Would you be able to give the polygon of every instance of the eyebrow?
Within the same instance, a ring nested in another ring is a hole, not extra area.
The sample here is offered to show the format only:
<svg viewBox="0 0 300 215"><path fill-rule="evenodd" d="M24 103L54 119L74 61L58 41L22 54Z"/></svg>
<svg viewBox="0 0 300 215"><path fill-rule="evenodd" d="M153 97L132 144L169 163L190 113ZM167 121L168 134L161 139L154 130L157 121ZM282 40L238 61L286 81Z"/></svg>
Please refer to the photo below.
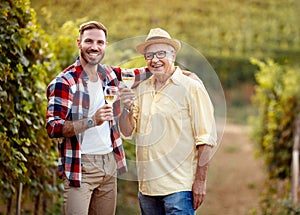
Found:
<svg viewBox="0 0 300 215"><path fill-rule="evenodd" d="M97 41L98 42L105 43L105 41L101 39L97 40L95 40L91 38L87 37L89 38L86 38L82 41Z"/></svg>

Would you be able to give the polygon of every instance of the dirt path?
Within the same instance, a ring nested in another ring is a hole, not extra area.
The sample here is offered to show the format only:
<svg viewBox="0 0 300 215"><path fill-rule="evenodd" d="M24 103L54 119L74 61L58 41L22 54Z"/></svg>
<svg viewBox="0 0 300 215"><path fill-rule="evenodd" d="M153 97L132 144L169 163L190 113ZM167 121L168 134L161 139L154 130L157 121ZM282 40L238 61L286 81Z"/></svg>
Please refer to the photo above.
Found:
<svg viewBox="0 0 300 215"><path fill-rule="evenodd" d="M265 178L262 162L254 158L254 145L249 139L249 130L247 127L238 125L227 124L225 130L220 147L213 158L209 169L207 189L207 196L205 202L197 211L197 215L250 215L250 211L258 207L260 192L262 189ZM117 215L136 215L140 214L137 197L136 196L137 190L132 188L136 185L135 184L127 181L121 181L122 185L118 195L118 205Z"/></svg>
<svg viewBox="0 0 300 215"><path fill-rule="evenodd" d="M263 169L262 161L254 158L254 145L249 139L249 130L246 126L232 125L226 125L225 132L220 147L213 158L210 166L208 178L207 195L204 205L202 205L198 211L197 215L246 215L250 214L250 211L258 207L259 197L265 179L265 175Z"/></svg>

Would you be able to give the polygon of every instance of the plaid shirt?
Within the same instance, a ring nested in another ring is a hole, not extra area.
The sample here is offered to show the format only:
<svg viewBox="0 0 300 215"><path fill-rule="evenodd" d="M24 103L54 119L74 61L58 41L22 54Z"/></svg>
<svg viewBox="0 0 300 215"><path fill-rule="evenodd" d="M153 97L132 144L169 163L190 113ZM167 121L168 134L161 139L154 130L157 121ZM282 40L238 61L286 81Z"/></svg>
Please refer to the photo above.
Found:
<svg viewBox="0 0 300 215"><path fill-rule="evenodd" d="M89 108L89 96L87 86L88 77L86 73L83 69L78 58L75 63L67 68L54 79L49 85L47 89L47 94L48 104L46 116L47 123L46 127L49 137L54 138L58 138L58 151L59 155L58 166L58 174L60 178L65 174L69 180L71 186L79 187L81 182L81 153L80 148L83 138L84 132L80 133L75 136L68 138L63 137L62 132L62 128L66 120L77 120L89 117L88 116ZM121 174L127 171L125 155L120 135L117 124L120 111L120 101L114 102L114 119L110 121L112 146L120 175ZM118 86L121 79L121 69L117 67L113 67L99 64L97 71L105 86L107 85ZM136 76L135 84L137 84L141 81L146 79L152 75L147 68L142 68L140 69L134 69Z"/></svg>

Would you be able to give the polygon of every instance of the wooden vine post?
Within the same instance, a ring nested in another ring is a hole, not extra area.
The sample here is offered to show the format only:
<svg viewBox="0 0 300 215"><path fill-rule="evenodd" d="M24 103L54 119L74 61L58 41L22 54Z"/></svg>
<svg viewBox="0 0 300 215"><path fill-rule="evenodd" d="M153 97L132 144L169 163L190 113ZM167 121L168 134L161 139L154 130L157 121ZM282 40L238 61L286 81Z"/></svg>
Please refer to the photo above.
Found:
<svg viewBox="0 0 300 215"><path fill-rule="evenodd" d="M292 157L292 191L293 203L296 205L300 203L299 200L299 155L300 137L300 118L299 118L295 121L294 136L293 152Z"/></svg>

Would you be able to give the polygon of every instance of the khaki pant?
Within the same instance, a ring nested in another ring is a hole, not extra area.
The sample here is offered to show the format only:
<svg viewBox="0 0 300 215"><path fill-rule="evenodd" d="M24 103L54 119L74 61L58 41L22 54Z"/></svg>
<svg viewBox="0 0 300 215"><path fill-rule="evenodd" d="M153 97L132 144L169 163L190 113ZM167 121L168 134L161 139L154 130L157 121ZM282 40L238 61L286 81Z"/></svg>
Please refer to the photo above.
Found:
<svg viewBox="0 0 300 215"><path fill-rule="evenodd" d="M113 153L110 153L105 155L82 155L82 183L80 187L70 187L68 179L65 176L64 181L64 207L66 215L115 215L117 193L116 164Z"/></svg>

